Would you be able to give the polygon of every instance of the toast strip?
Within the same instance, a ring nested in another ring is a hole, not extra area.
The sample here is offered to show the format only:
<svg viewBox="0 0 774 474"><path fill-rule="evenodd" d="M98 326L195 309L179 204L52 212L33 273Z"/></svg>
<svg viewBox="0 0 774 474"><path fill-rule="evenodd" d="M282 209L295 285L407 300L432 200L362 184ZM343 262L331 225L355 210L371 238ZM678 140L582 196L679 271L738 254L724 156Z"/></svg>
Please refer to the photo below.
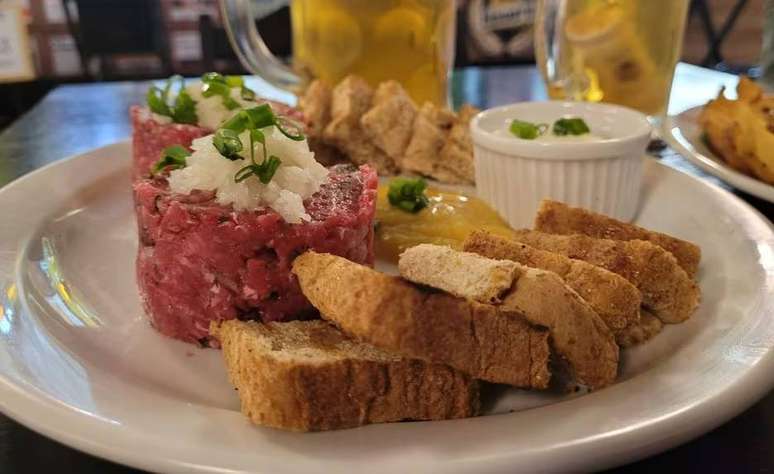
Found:
<svg viewBox="0 0 774 474"><path fill-rule="evenodd" d="M642 310L641 316L639 321L616 333L616 341L620 347L631 347L645 342L649 340L659 333L663 328L663 323L655 316L647 310Z"/></svg>
<svg viewBox="0 0 774 474"><path fill-rule="evenodd" d="M689 318L699 303L700 293L697 285L680 266L673 255L655 244L640 240L623 241L595 238L582 235L559 235L527 230L518 230L513 232L516 240L542 250L558 253L570 258L581 260L602 267L627 279L640 290L644 306L650 310L664 323L679 323Z"/></svg>
<svg viewBox="0 0 774 474"><path fill-rule="evenodd" d="M456 251L447 246L428 244L420 244L405 250L399 257L398 267L401 276L411 281L443 290L456 296L481 303L501 303L503 295L510 291L522 271L516 263L508 260L495 260L470 253Z"/></svg>
<svg viewBox="0 0 774 474"><path fill-rule="evenodd" d="M625 241L634 240L645 240L657 245L670 252L674 255L680 265L690 277L694 278L697 272L701 256L701 249L693 243L631 224L625 223L609 217L583 209L571 207L563 203L551 200L543 200L535 217L534 230L555 234L583 234L591 237Z"/></svg>
<svg viewBox="0 0 774 474"><path fill-rule="evenodd" d="M325 318L333 322L346 333L358 339L404 356L439 363L443 363L479 379L521 387L546 388L550 379L548 331L534 327L521 318L499 311L492 306L472 302L446 294L426 292L397 277L386 275L336 256L309 251L296 258L293 267L303 293Z"/></svg>
<svg viewBox="0 0 774 474"><path fill-rule="evenodd" d="M639 290L627 280L621 276L599 267L580 260L575 260L559 254L541 250L516 241L497 236L483 231L475 231L469 235L463 245L463 250L497 260L510 260L531 267L554 272L564 279L565 283L579 294L597 313L609 328L615 332L639 321L642 298Z"/></svg>
<svg viewBox="0 0 774 474"><path fill-rule="evenodd" d="M479 387L475 380L446 366L405 358L347 338L331 325L322 321L301 321L265 324L232 320L212 324L210 333L220 341L230 380L239 392L242 412L255 424L293 431L315 431L356 427L364 424L406 420L436 420L474 416L479 410Z"/></svg>
<svg viewBox="0 0 774 474"><path fill-rule="evenodd" d="M559 355L568 361L577 380L593 389L601 388L614 382L617 375L619 352L613 334L592 308L555 273L531 268L506 260L495 260L437 245L423 244L407 249L400 257L399 266L401 276L416 283L428 285L460 297L483 303L503 301L495 306L505 311L519 314L532 323L549 328L554 347ZM497 295L493 301L489 295Z"/></svg>

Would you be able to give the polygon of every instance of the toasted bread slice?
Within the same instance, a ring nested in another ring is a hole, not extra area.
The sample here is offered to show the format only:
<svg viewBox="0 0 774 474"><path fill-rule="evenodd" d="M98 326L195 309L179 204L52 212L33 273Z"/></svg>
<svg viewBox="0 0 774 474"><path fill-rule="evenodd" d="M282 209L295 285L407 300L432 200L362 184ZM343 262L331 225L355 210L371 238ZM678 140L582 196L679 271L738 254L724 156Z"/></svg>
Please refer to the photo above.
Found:
<svg viewBox="0 0 774 474"><path fill-rule="evenodd" d="M647 310L642 310L641 316L639 321L617 332L616 333L616 340L620 347L629 347L641 344L649 340L659 333L663 328L663 323L655 316Z"/></svg>
<svg viewBox="0 0 774 474"><path fill-rule="evenodd" d="M550 378L548 365L550 353L547 330L532 326L522 318L498 310L492 306L469 301L446 294L425 291L397 277L386 275L336 256L309 251L296 258L293 267L303 293L325 318L335 323L346 333L358 339L404 356L439 363L443 363L479 379L521 387L546 388Z"/></svg>
<svg viewBox="0 0 774 474"><path fill-rule="evenodd" d="M463 250L498 260L510 260L530 267L542 269L556 273L589 304L611 330L616 332L638 322L642 300L639 290L623 277L602 268L580 260L571 259L563 255L538 249L517 241L501 237L482 231L475 231L469 235L463 245Z"/></svg>
<svg viewBox="0 0 774 474"><path fill-rule="evenodd" d="M527 230L518 230L513 232L516 240L540 249L561 254L574 259L582 260L623 276L639 289L642 295L643 305L654 313L664 323L678 323L687 320L697 307L700 297L699 288L678 263L671 253L652 243L640 240L623 241L595 238L582 235L559 235Z"/></svg>
<svg viewBox="0 0 774 474"><path fill-rule="evenodd" d="M400 167L402 158L413 133L413 125L417 112L417 108L403 87L397 81L391 80L380 83L375 93L371 109L364 113L360 120L362 128L369 140L394 160Z"/></svg>
<svg viewBox="0 0 774 474"><path fill-rule="evenodd" d="M428 363L414 359L407 359L346 337L338 329L323 321L301 321L265 324L231 320L212 324L210 333L220 341L230 380L239 392L242 411L253 423L291 431L315 431L348 428L374 423L408 420L435 420L475 416L479 409L479 385L474 379L444 365Z"/></svg>
<svg viewBox="0 0 774 474"><path fill-rule="evenodd" d="M583 209L571 207L563 203L550 200L543 200L536 215L534 228L539 231L555 234L582 234L592 237L626 241L633 240L645 240L657 245L672 253L680 265L692 279L697 273L702 251L697 245L662 233L651 231L635 225L622 222L612 218Z"/></svg>
<svg viewBox="0 0 774 474"><path fill-rule="evenodd" d="M306 132L308 136L319 137L321 136L326 125L330 122L331 116L331 108L332 92L331 88L320 80L314 80L306 89L303 94L299 99L299 106L303 111L305 120L307 124Z"/></svg>
<svg viewBox="0 0 774 474"><path fill-rule="evenodd" d="M555 273L528 267L508 260L494 260L472 253L456 251L449 247L427 244L423 244L408 249L400 256L399 265L401 276L413 282L433 287L460 297L483 303L495 303L499 309L521 315L531 323L548 327L556 352L569 363L577 380L593 389L600 388L613 383L617 375L619 352L613 334L591 307Z"/></svg>
<svg viewBox="0 0 774 474"><path fill-rule="evenodd" d="M399 257L398 268L402 277L416 283L440 289L459 297L482 303L496 304L502 302L502 298L511 290L515 281L522 272L519 265L511 261L486 258L472 253L456 251L450 247L431 244L419 244L404 251Z"/></svg>
<svg viewBox="0 0 774 474"><path fill-rule="evenodd" d="M323 131L323 140L328 144L336 147L345 154L356 164L370 164L376 167L379 174L393 174L397 169L394 160L370 141L361 125L360 119L371 107L374 92L364 79L354 76L348 76L333 88L331 96L331 119Z"/></svg>

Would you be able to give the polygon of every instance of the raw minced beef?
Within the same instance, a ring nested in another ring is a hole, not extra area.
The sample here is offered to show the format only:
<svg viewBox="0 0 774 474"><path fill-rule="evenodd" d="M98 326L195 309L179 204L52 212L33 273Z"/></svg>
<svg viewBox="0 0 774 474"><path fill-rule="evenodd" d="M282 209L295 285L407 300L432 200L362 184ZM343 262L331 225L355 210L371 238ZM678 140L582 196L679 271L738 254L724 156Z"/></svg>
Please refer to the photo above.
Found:
<svg viewBox="0 0 774 474"><path fill-rule="evenodd" d="M315 194L303 203L312 220L301 224L288 224L277 213L267 209L252 211L235 211L233 207L216 204L213 193L197 191L184 195L171 193L165 179L143 179L135 183L134 190L140 241L137 259L137 279L144 306L153 326L165 335L190 342L208 343L210 321L236 318L275 321L311 318L318 314L301 292L291 269L293 259L307 249L335 254L362 264L373 264L373 223L377 182L376 172L371 168L340 165L330 169L329 181Z"/></svg>

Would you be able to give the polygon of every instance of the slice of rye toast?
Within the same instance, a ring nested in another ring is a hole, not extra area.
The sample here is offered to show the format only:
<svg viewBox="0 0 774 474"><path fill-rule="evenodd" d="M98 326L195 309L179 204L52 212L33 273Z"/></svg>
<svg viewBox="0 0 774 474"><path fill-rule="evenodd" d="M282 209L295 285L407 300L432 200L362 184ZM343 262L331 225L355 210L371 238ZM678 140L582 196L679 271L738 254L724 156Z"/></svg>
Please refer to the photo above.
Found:
<svg viewBox="0 0 774 474"><path fill-rule="evenodd" d="M549 329L553 346L559 356L567 361L577 381L594 389L602 388L614 382L617 376L619 351L612 332L590 306L555 273L525 266L509 260L495 260L472 253L457 251L445 246L422 244L408 249L400 256L399 270L402 277L419 284L427 285L459 297L483 303L492 303L499 309L522 316L532 323Z"/></svg>
<svg viewBox="0 0 774 474"><path fill-rule="evenodd" d="M444 293L424 290L398 277L387 275L337 256L309 251L294 259L293 269L303 293L320 312L322 317L333 322L350 336L404 356L448 365L478 379L527 388L547 388L550 380L548 331L543 328L535 327L522 318L507 314L492 306L469 301Z"/></svg>
<svg viewBox="0 0 774 474"><path fill-rule="evenodd" d="M473 231L463 243L463 251L475 253L485 257L501 260L510 260L527 266L554 272L564 279L566 284L580 295L597 313L614 333L639 322L642 298L638 289L623 277L602 268L580 260L571 259L563 255L538 249L517 241L497 236L484 231Z"/></svg>
<svg viewBox="0 0 774 474"><path fill-rule="evenodd" d="M472 378L447 366L409 359L348 338L326 321L298 321L268 324L230 320L211 324L211 334L220 341L230 380L239 393L242 412L255 424L293 431L316 431L348 428L374 423L408 420L437 420L475 416L479 410L479 383Z"/></svg>
<svg viewBox="0 0 774 474"><path fill-rule="evenodd" d="M558 235L529 230L517 230L513 232L514 239L542 250L558 253L567 257L584 261L602 267L627 279L641 291L643 305L664 323L677 323L687 320L697 307L700 299L700 291L697 285L679 265L676 259L671 253L652 243L641 240L624 241L594 238L579 234L571 235Z"/></svg>
<svg viewBox="0 0 774 474"><path fill-rule="evenodd" d="M621 276L599 267L580 260L571 259L563 255L534 248L523 243L490 234L484 231L475 231L469 235L463 245L463 250L494 259L503 260L511 260L524 265L555 272L591 306L614 333L618 346L629 347L646 342L661 331L663 323L651 313L641 308L641 295L635 286Z"/></svg>
<svg viewBox="0 0 774 474"><path fill-rule="evenodd" d="M622 222L604 215L580 208L571 207L563 203L551 200L543 200L537 212L534 224L534 230L555 234L582 234L592 237L624 241L635 240L644 240L660 246L674 255L680 265L691 278L695 278L701 257L701 249L693 243L631 224Z"/></svg>

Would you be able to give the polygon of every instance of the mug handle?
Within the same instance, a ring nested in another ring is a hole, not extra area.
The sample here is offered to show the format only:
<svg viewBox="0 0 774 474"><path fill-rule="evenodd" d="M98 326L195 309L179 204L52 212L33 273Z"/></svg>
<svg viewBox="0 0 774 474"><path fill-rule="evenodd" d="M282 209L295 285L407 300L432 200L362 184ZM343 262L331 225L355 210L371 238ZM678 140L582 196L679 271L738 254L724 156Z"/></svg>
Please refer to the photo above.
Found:
<svg viewBox="0 0 774 474"><path fill-rule="evenodd" d="M562 47L563 28L567 15L567 0L538 0L535 19L534 34L534 41L537 65L548 87L562 90L565 99L572 100L583 100L583 94L589 84L586 75L573 73L567 53Z"/></svg>
<svg viewBox="0 0 774 474"><path fill-rule="evenodd" d="M303 81L294 71L271 53L257 30L250 0L220 0L221 15L230 43L241 63L248 71L261 77L272 85L293 93L298 92Z"/></svg>

